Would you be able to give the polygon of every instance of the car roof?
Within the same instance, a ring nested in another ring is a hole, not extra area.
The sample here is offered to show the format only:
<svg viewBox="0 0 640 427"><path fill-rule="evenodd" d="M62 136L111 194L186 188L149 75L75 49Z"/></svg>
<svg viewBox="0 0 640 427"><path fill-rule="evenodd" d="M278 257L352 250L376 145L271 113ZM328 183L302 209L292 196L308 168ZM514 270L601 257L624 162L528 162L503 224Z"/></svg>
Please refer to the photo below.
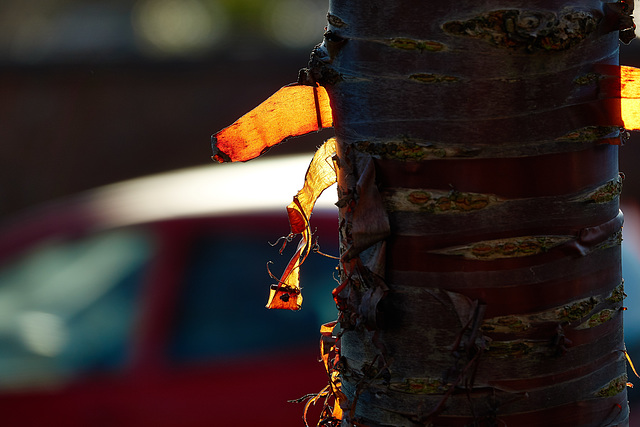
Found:
<svg viewBox="0 0 640 427"><path fill-rule="evenodd" d="M73 232L79 233L184 218L211 217L229 215L286 213L286 207L304 183L305 174L313 154L302 154L259 158L246 163L214 164L187 168L133 179L100 187L29 210L0 224L0 257L34 241L50 235ZM318 200L315 210L337 215L335 190L329 189Z"/></svg>
<svg viewBox="0 0 640 427"><path fill-rule="evenodd" d="M293 197L304 184L305 174L313 154L305 154L256 159L247 163L214 164L179 170L140 178L106 186L93 191L89 199L90 204L110 226L117 226L183 217L212 216L273 211L285 211L285 207L292 201ZM318 201L316 205L318 209L337 209L334 204L338 200L335 191L328 190Z"/></svg>

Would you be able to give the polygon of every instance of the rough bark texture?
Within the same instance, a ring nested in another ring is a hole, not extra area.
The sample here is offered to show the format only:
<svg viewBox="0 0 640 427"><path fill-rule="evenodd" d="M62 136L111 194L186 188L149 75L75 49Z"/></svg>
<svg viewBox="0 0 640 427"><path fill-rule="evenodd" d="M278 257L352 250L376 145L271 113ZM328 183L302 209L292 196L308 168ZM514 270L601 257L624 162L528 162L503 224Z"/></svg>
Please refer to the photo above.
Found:
<svg viewBox="0 0 640 427"><path fill-rule="evenodd" d="M601 98L599 66L617 65L619 16L600 0L566 0L418 2L407 0L332 0L324 43L315 50L309 67L301 76L301 82L320 82L330 95L338 144L337 155L342 254L341 284L334 292L341 314L333 335L339 338L340 355L328 363L341 377L342 426L620 426L628 424L622 317L623 291L620 264L621 216L617 202L622 180L618 172L617 155L621 124L616 103Z"/></svg>

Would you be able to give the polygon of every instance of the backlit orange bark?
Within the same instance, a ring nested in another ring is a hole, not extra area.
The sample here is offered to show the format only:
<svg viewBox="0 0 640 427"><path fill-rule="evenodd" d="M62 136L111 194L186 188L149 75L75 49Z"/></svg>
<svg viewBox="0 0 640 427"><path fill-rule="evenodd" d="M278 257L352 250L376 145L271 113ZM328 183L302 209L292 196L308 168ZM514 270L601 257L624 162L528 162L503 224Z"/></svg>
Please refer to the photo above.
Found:
<svg viewBox="0 0 640 427"><path fill-rule="evenodd" d="M312 234L309 222L316 201L323 191L336 182L336 173L334 161L335 151L335 139L331 138L320 147L314 156L304 178L303 188L297 194L287 208L288 215L292 234L302 234L294 255L289 262L277 284L272 285L268 301L267 308L297 310L301 308L302 298L299 282L299 269L304 262L311 249L312 239Z"/></svg>
<svg viewBox="0 0 640 427"><path fill-rule="evenodd" d="M620 69L620 87L621 109L624 129L640 131L640 70L636 68L623 65Z"/></svg>
<svg viewBox="0 0 640 427"><path fill-rule="evenodd" d="M318 87L295 84L282 88L258 106L243 116L230 126L212 136L213 159L219 162L238 161L247 161L259 156L271 147L278 144L288 138L305 134L327 128L332 126L332 116L327 93L323 87Z"/></svg>

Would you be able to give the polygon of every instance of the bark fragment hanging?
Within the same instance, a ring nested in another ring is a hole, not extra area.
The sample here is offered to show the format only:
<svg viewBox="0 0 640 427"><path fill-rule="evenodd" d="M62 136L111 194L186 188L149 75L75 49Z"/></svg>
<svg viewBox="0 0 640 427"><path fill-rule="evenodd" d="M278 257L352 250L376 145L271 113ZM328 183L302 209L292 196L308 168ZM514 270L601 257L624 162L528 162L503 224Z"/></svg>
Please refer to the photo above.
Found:
<svg viewBox="0 0 640 427"><path fill-rule="evenodd" d="M295 195L293 200L287 208L288 215L292 234L301 234L301 239L294 254L277 284L271 285L267 308L283 309L296 310L301 309L302 299L299 282L299 270L311 250L312 235L309 222L315 202L324 190L336 182L336 173L334 161L335 151L335 139L331 138L322 145L316 152L306 173L303 188Z"/></svg>
<svg viewBox="0 0 640 427"><path fill-rule="evenodd" d="M302 135L332 127L332 116L327 93L323 87L294 84L282 88L258 106L243 116L230 126L213 135L212 140L213 159L220 162L248 161L261 155L271 147L280 143L288 138Z"/></svg>

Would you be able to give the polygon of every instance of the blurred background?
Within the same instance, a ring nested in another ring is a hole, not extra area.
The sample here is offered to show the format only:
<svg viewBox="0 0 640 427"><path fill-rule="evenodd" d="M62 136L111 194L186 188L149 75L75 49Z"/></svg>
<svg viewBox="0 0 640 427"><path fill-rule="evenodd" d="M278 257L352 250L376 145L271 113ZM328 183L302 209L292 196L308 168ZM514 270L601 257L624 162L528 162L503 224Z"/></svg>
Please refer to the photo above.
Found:
<svg viewBox="0 0 640 427"><path fill-rule="evenodd" d="M289 232L285 208L301 185L312 152L331 134L328 130L273 149L272 156L304 153L303 157L290 158L291 167L261 168L259 160L246 165L217 165L211 161L210 137L283 86L296 81L299 68L306 67L312 47L322 40L328 4L323 0L4 0L0 1L0 411L3 425L130 426L301 425L303 406L286 402L322 389L327 383L318 345L320 325L337 317L331 294L335 261L314 253L301 274L306 287L304 309L298 313L265 310L271 280L265 264L279 276L298 242L291 242L282 256L270 245ZM323 250L337 256L336 207L316 214ZM97 187L140 177L139 181L93 190ZM177 172L147 179L150 173Z"/></svg>
<svg viewBox="0 0 640 427"><path fill-rule="evenodd" d="M4 0L0 1L0 224L19 219L0 228L0 270L0 411L7 425L40 425L52 416L67 420L65 425L255 425L266 419L277 420L276 413L300 423L301 406L281 402L321 389L326 383L317 360L318 326L335 318L330 295L335 260L316 256L307 277L328 278L312 284L304 317L264 314L266 271L234 276L232 293L222 294L207 284L222 280L225 271L240 272L245 264L261 265L278 251L265 244L288 232L283 207L301 184L302 174L278 177L288 196L277 200L279 210L259 203L240 212L211 212L208 207L190 207L195 198L221 200L221 186L238 175L191 175L176 188L177 176L153 183L136 181L137 191L112 186L95 193L95 187L183 168L222 170L211 161L210 134L228 125L284 85L296 81L298 70L306 66L311 49L322 39L328 1L324 0ZM640 211L635 203L640 199L640 137L634 134L621 150L620 169L627 175L622 199L626 206L624 264L627 294L626 328L631 356L640 359L640 307L640 266ZM331 130L299 138L270 151L272 156L302 153L307 157L296 162L303 167L315 148L331 135ZM151 212L161 205L169 211L126 221L107 222L97 212L121 215L132 203ZM640 41L621 47L621 64L640 67ZM295 343L311 363L298 364L278 342ZM335 212L327 208L319 234L333 234ZM227 303L244 295L247 309L231 310ZM246 184L247 197L257 201L261 196ZM246 177L255 180L262 172L246 169ZM181 198L191 185L193 194L189 202ZM166 278L161 290L148 284ZM241 422L236 414L226 419L230 411L244 411ZM186 206L180 213L169 208L178 204ZM215 310L224 317L207 318ZM120 202L105 208L104 200ZM272 269L279 275L283 261ZM198 181L211 188L196 189ZM337 244L327 237L329 250ZM243 384L230 385L239 377Z"/></svg>
<svg viewBox="0 0 640 427"><path fill-rule="evenodd" d="M323 0L3 0L0 4L0 196L0 215L8 214L37 203L123 179L176 168L210 163L209 135L227 125L282 86L296 81L298 70L306 66L311 48L322 39L328 4ZM324 139L315 135L278 149L280 154L293 150L310 151Z"/></svg>

